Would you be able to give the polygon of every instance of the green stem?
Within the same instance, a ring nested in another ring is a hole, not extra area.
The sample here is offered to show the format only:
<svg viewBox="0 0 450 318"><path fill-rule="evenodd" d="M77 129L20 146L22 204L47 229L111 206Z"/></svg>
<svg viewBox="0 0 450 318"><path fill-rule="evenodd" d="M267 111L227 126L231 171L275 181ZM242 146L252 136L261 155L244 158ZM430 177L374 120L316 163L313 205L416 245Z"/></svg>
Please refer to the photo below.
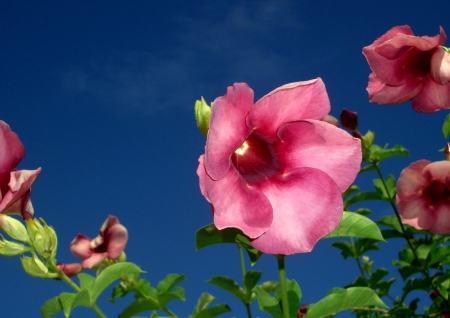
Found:
<svg viewBox="0 0 450 318"><path fill-rule="evenodd" d="M56 265L52 262L51 261L48 265L52 270L56 272L61 280L65 282L77 292L81 291L80 287L73 282L70 278L61 271L59 271ZM94 310L94 312L96 312L99 317L103 318L107 318L107 317L97 305L96 302L92 303L90 308Z"/></svg>
<svg viewBox="0 0 450 318"><path fill-rule="evenodd" d="M282 304L283 317L286 318L290 318L289 313L289 306L287 294L286 278L285 263L284 261L285 255L276 255L278 262L278 267L280 283L281 290Z"/></svg>
<svg viewBox="0 0 450 318"><path fill-rule="evenodd" d="M245 274L246 276L245 262L243 250L242 246L238 244L240 259L241 268L242 276L244 287L245 289ZM244 304L246 308L248 318L252 318L252 315L250 305L249 303L245 302ZM252 295L248 295L248 299L250 299ZM250 293L253 291L245 291Z"/></svg>
<svg viewBox="0 0 450 318"><path fill-rule="evenodd" d="M365 274L361 265L361 263L359 257L355 257L355 259L357 263L357 265L362 276L365 277ZM352 248L354 255L356 255L356 253L353 237L350 237L350 240Z"/></svg>
<svg viewBox="0 0 450 318"><path fill-rule="evenodd" d="M387 185L386 186L385 180L379 167L377 163L372 163L376 170L380 178L384 188L386 192L389 196L391 206L393 209L398 222L401 228L402 234L406 241L413 254L414 258L420 263L420 260L418 256L415 248L408 236L406 234L405 227L401 220L401 218L396 205L392 200L394 200L394 198L390 196ZM439 291L437 287L433 283L429 274L428 268L424 267L421 267L421 271L425 278L429 281L432 288L448 303L448 301Z"/></svg>

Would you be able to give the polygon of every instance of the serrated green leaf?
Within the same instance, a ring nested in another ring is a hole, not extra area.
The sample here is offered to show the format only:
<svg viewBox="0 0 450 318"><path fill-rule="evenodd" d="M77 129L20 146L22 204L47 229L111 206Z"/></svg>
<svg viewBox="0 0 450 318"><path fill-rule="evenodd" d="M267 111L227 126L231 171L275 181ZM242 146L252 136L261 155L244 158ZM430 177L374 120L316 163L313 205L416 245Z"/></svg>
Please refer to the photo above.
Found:
<svg viewBox="0 0 450 318"><path fill-rule="evenodd" d="M278 300L270 295L257 285L255 288L256 295L257 293L258 304L261 311L269 313L273 318L283 318L283 316Z"/></svg>
<svg viewBox="0 0 450 318"><path fill-rule="evenodd" d="M320 318L332 315L345 310L349 310L355 307L370 306L375 306L387 308L383 301L380 299L372 289L365 287L353 287L346 289L333 289L333 292L328 295L317 303L309 305L307 312L304 318Z"/></svg>
<svg viewBox="0 0 450 318"><path fill-rule="evenodd" d="M109 266L102 271L95 280L92 286L91 293L91 299L95 302L98 296L112 283L116 280L124 276L143 272L138 266L133 263L125 262L121 263L117 263Z"/></svg>
<svg viewBox="0 0 450 318"><path fill-rule="evenodd" d="M344 211L343 214L342 220L335 230L322 238L343 237L362 237L369 238L382 241L385 241L378 226L373 221L366 217L362 215L350 212Z"/></svg>
<svg viewBox="0 0 450 318"><path fill-rule="evenodd" d="M199 229L196 233L196 251L208 246L216 244L229 243L236 243L236 236L239 234L244 234L240 230L233 228L228 228L221 230L217 229L214 224L210 224Z"/></svg>
<svg viewBox="0 0 450 318"><path fill-rule="evenodd" d="M361 192L351 197L347 200L344 203L344 210L349 210L348 208L352 205L361 202L369 200L383 200L382 196L377 192Z"/></svg>
<svg viewBox="0 0 450 318"><path fill-rule="evenodd" d="M444 136L445 139L447 139L450 132L450 113L446 118L442 127L442 132Z"/></svg>
<svg viewBox="0 0 450 318"><path fill-rule="evenodd" d="M245 304L246 299L245 298L244 292L237 282L235 282L232 278L224 276L217 276L208 280L207 283L209 283L221 288L229 293L233 295L243 302Z"/></svg>
<svg viewBox="0 0 450 318"><path fill-rule="evenodd" d="M80 273L77 275L80 283L80 287L81 289L85 289L89 291L92 287L93 284L95 280L95 277L92 276L85 273Z"/></svg>
<svg viewBox="0 0 450 318"><path fill-rule="evenodd" d="M40 310L41 312L42 318L52 318L59 312L63 310L62 304L61 303L59 299L59 297L53 297L45 302L41 308Z"/></svg>
<svg viewBox="0 0 450 318"><path fill-rule="evenodd" d="M72 309L72 303L76 295L77 294L73 293L62 292L59 296L60 302L61 302L65 317L69 317Z"/></svg>
<svg viewBox="0 0 450 318"><path fill-rule="evenodd" d="M168 274L163 280L159 282L157 288L158 292L170 292L171 289L177 284L181 282L186 281L186 279L184 275L175 274L171 273L173 274Z"/></svg>
<svg viewBox="0 0 450 318"><path fill-rule="evenodd" d="M149 301L143 298L140 299L132 303L119 314L118 318L128 318L133 316L139 313L152 310L157 310L161 309L158 304L154 303L156 302Z"/></svg>

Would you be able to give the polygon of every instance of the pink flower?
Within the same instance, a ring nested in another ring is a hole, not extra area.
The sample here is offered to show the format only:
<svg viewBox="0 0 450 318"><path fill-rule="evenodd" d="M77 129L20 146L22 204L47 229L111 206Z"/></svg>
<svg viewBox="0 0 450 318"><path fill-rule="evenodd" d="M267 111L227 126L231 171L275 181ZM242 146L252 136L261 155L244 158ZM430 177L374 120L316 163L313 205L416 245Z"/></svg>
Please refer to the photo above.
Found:
<svg viewBox="0 0 450 318"><path fill-rule="evenodd" d="M65 263L58 263L57 266L58 270L64 273L66 276L71 277L75 276L76 275L81 272L83 268L81 264L77 263L63 264Z"/></svg>
<svg viewBox="0 0 450 318"><path fill-rule="evenodd" d="M398 104L410 100L414 109L419 112L433 113L441 109L450 109L450 61L449 56L441 46L447 39L442 26L439 34L433 37L424 36L420 37L414 36L410 26L399 26L393 28L369 46L363 47L363 52L373 72L370 75L367 90L369 94L370 102L375 102L381 104Z"/></svg>
<svg viewBox="0 0 450 318"><path fill-rule="evenodd" d="M430 233L442 234L450 233L450 161L444 161L432 162L425 160L419 160L403 170L397 182L397 196L396 198L402 222L418 229L429 229Z"/></svg>
<svg viewBox="0 0 450 318"><path fill-rule="evenodd" d="M81 265L85 268L92 268L101 263L104 259L108 258L114 260L120 257L124 249L128 239L128 234L126 228L120 224L118 219L110 214L102 226L99 234L96 238L92 240L80 233L71 243L70 248L72 253L83 260Z"/></svg>
<svg viewBox="0 0 450 318"><path fill-rule="evenodd" d="M24 156L25 152L24 147L15 133L11 131L10 127L4 122L0 120L0 150L1 154L0 159L0 213L7 213L21 214L24 219L28 219L34 214L34 210L30 200L31 190L31 186L41 171L41 167L35 170L15 170L15 168Z"/></svg>
<svg viewBox="0 0 450 318"><path fill-rule="evenodd" d="M342 218L343 204L341 193L351 185L360 169L361 155L360 141L333 125L320 120L330 112L329 100L322 79L287 84L276 89L253 104L253 91L243 82L227 88L227 94L215 100L212 108L210 125L204 154L199 159L198 173L202 195L212 204L214 223L218 229L233 227L241 230L252 239L252 245L260 251L270 254L291 254L311 251L318 240L336 228Z"/></svg>

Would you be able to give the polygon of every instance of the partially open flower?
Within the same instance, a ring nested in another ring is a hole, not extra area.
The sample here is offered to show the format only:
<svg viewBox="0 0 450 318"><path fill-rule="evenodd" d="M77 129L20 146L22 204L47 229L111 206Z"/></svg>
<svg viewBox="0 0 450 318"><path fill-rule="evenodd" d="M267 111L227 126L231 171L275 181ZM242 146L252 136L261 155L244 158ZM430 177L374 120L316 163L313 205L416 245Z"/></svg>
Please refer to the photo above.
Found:
<svg viewBox="0 0 450 318"><path fill-rule="evenodd" d="M33 215L34 211L30 200L31 186L41 171L41 167L35 170L22 170L16 171L15 168L24 156L25 152L24 148L18 137L5 122L0 121L0 150L1 154L0 161L0 213L7 213L21 214L25 220Z"/></svg>
<svg viewBox="0 0 450 318"><path fill-rule="evenodd" d="M393 28L369 46L364 47L363 51L372 71L370 75L367 90L369 94L370 101L382 104L396 104L411 100L413 107L416 111L430 113L450 108L450 83L446 83L450 80L450 63L448 55L441 46L447 38L441 26L439 34L433 37L424 36L420 37L415 36L408 25Z"/></svg>
<svg viewBox="0 0 450 318"><path fill-rule="evenodd" d="M70 248L73 254L82 259L82 266L85 268L93 268L107 258L114 260L120 257L124 249L128 239L128 234L126 228L120 224L118 219L110 214L102 226L99 234L96 238L92 240L80 233L71 243Z"/></svg>
<svg viewBox="0 0 450 318"><path fill-rule="evenodd" d="M322 79L318 79L288 84L276 89L253 104L253 91L243 82L227 88L227 94L216 99L211 110L211 120L204 154L200 157L198 171L201 192L213 207L214 223L218 229L233 227L240 229L251 238L253 247L267 254L287 254L309 252L320 238L334 230L341 220L343 208L342 193L351 185L360 169L361 157L361 140L352 137L345 131L321 120L330 112L329 100Z"/></svg>
<svg viewBox="0 0 450 318"><path fill-rule="evenodd" d="M398 180L397 187L397 203L399 207L399 212L403 223L410 225L418 229L429 229L430 233L442 234L446 234L450 232L450 161L444 161L432 162L425 160L419 160L403 170Z"/></svg>

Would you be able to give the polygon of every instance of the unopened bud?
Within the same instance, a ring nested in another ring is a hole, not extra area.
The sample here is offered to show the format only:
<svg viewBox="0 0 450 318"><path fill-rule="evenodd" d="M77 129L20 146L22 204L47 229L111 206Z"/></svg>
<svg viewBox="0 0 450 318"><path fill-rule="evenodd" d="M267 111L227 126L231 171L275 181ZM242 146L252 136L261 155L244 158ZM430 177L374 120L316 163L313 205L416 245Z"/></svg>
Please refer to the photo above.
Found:
<svg viewBox="0 0 450 318"><path fill-rule="evenodd" d="M307 313L307 309L309 305L307 304L303 304L305 305L301 305L298 310L297 317L297 318L301 318L302 317Z"/></svg>
<svg viewBox="0 0 450 318"><path fill-rule="evenodd" d="M23 224L23 223L16 219L5 214L0 214L0 229L12 238L16 240L30 244L30 238L28 234L27 230Z"/></svg>
<svg viewBox="0 0 450 318"><path fill-rule="evenodd" d="M44 264L37 256L34 252L32 257L24 256L21 258L21 262L25 272L31 276L41 278L56 278L59 276L55 273L49 273L47 268Z"/></svg>
<svg viewBox="0 0 450 318"><path fill-rule="evenodd" d="M444 153L446 160L446 161L450 161L450 143L447 143L446 147L445 145Z"/></svg>
<svg viewBox="0 0 450 318"><path fill-rule="evenodd" d="M71 263L69 264L59 263L56 265L58 269L59 270L65 274L66 276L71 277L76 275L82 271L83 269L82 265L78 263Z"/></svg>
<svg viewBox="0 0 450 318"><path fill-rule="evenodd" d="M328 123L329 123L337 127L339 127L339 123L337 119L334 117L330 115L327 115L325 116L320 120Z"/></svg>
<svg viewBox="0 0 450 318"><path fill-rule="evenodd" d="M356 115L357 114L356 112L352 112L345 109L344 109L341 114L340 116L340 120L343 127L349 130L356 131L358 126L358 119Z"/></svg>
<svg viewBox="0 0 450 318"><path fill-rule="evenodd" d="M23 254L24 253L33 249L31 248L19 243L8 241L3 238L0 242L0 255L2 256L11 257Z"/></svg>
<svg viewBox="0 0 450 318"><path fill-rule="evenodd" d="M211 103L211 107L207 105L207 104L203 98L204 97L201 97L201 101L197 100L195 104L195 114L197 125L200 130L205 137L206 137L209 129L210 118L211 114L211 108L213 105L213 103Z"/></svg>
<svg viewBox="0 0 450 318"><path fill-rule="evenodd" d="M29 218L31 219L26 220L27 229L34 247L39 256L40 256L45 260L54 259L56 254L57 248L57 238L56 233L52 227L47 225L42 218L39 220ZM42 221L43 225L39 222Z"/></svg>

